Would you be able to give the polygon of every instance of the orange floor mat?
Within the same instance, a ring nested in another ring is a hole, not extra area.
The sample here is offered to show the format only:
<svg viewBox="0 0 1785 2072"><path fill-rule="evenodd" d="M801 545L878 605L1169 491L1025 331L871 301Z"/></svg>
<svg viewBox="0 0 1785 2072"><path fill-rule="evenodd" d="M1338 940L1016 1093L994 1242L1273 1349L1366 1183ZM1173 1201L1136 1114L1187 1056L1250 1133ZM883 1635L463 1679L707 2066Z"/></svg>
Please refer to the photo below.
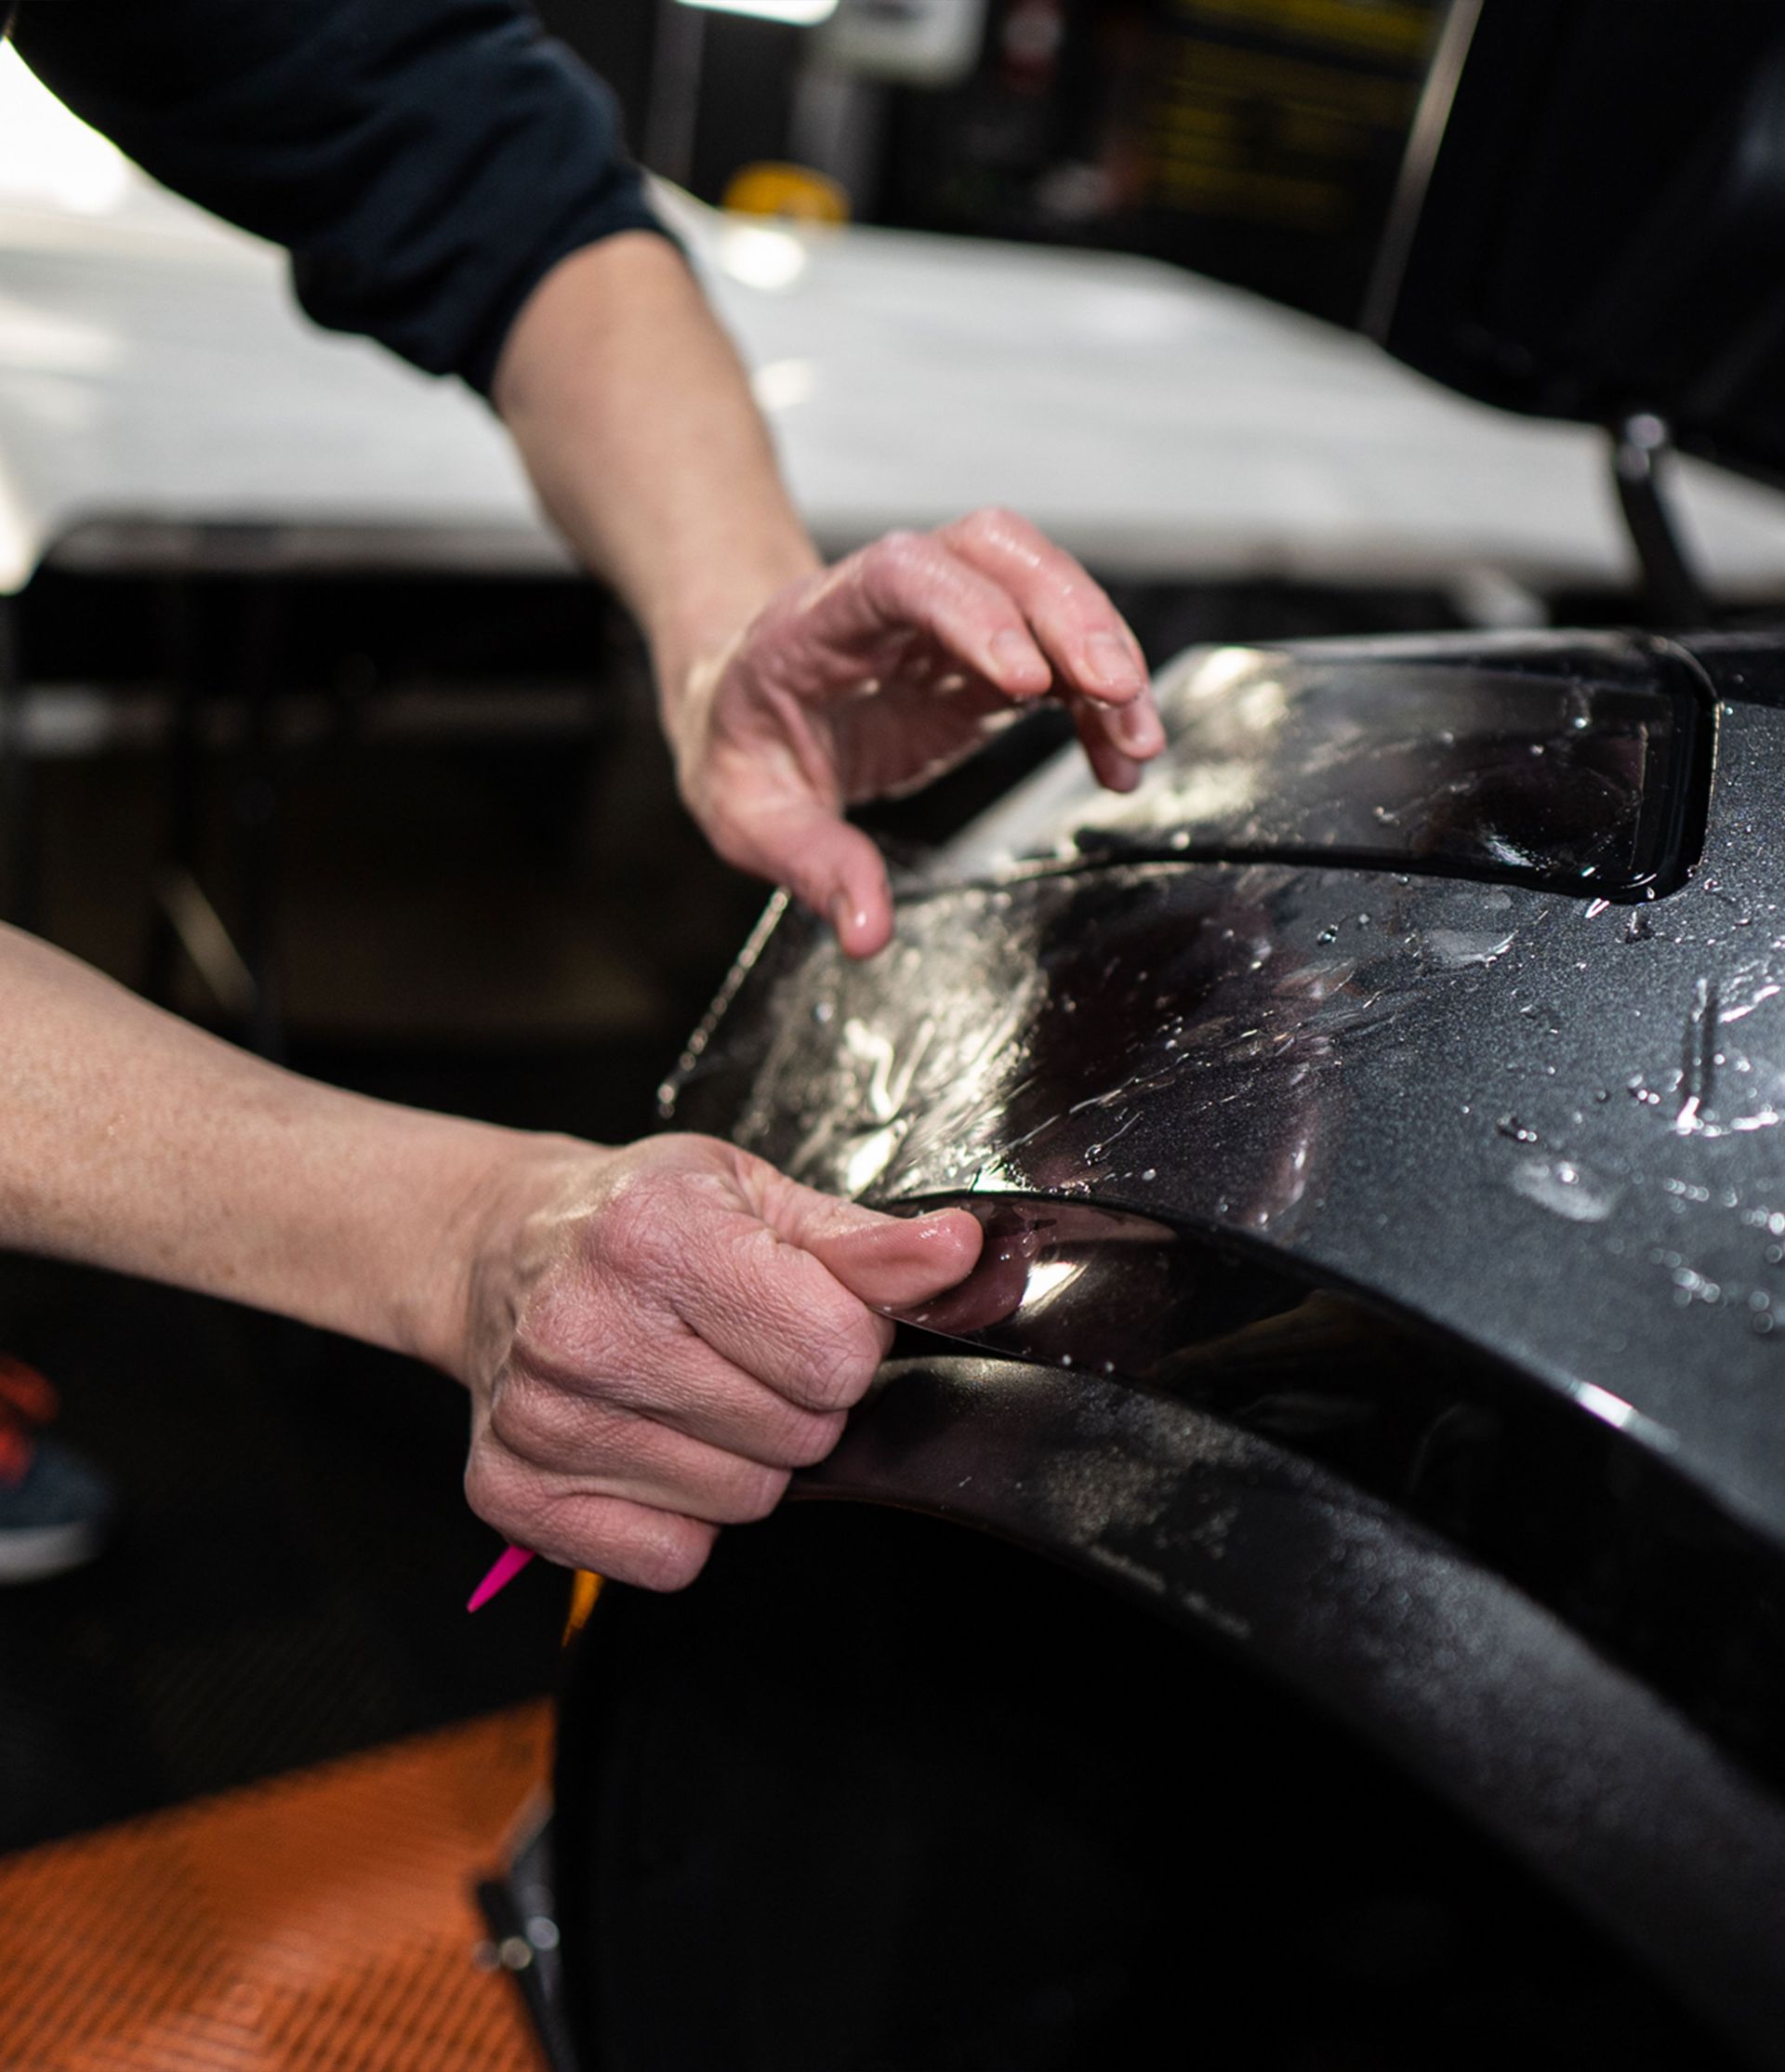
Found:
<svg viewBox="0 0 1785 2072"><path fill-rule="evenodd" d="M509 1824L546 1774L549 1709L537 1704L0 1860L0 2064L9 2072L540 2072L511 1981L472 1962L483 1933L469 1881L496 1866Z"/></svg>

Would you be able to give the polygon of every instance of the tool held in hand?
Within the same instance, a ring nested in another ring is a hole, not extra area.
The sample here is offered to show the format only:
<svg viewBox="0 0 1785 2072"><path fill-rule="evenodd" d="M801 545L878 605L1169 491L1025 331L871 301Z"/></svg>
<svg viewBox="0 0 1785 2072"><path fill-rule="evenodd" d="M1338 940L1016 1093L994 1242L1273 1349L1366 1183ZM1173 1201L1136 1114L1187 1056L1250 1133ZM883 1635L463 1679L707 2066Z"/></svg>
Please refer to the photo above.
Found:
<svg viewBox="0 0 1785 2072"><path fill-rule="evenodd" d="M511 1544L507 1547L471 1593L466 1607L469 1613L474 1613L503 1589L536 1558L532 1551Z"/></svg>
<svg viewBox="0 0 1785 2072"><path fill-rule="evenodd" d="M531 1550L509 1544L474 1590L467 1603L467 1612L475 1612L497 1593L536 1557ZM574 1576L570 1603L563 1637L566 1644L587 1621L602 1589L604 1578L592 1571L577 1570Z"/></svg>

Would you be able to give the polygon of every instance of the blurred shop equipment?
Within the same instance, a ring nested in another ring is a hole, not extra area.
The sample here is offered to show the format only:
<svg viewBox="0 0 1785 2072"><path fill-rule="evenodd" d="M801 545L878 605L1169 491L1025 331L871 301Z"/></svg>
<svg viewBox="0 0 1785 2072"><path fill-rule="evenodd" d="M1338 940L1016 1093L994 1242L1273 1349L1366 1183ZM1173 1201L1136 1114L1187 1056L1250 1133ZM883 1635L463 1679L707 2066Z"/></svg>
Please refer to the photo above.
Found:
<svg viewBox="0 0 1785 2072"><path fill-rule="evenodd" d="M971 73L980 53L986 18L986 0L838 0L818 45L825 63L869 78L934 88L958 85Z"/></svg>
<svg viewBox="0 0 1785 2072"><path fill-rule="evenodd" d="M708 16L716 14L792 28L811 28L832 14L839 0L656 0L654 25L649 46L647 98L639 132L643 161L661 177L686 185L694 181L702 105L705 93Z"/></svg>
<svg viewBox="0 0 1785 2072"><path fill-rule="evenodd" d="M729 213L781 218L797 222L841 224L849 219L849 196L840 184L800 165L767 162L747 165L731 179L721 205Z"/></svg>
<svg viewBox="0 0 1785 2072"><path fill-rule="evenodd" d="M648 164L712 201L747 161L791 157L841 181L858 219L908 228L1112 247L1158 256L1343 322L1355 320L1441 13L1435 0L744 0L709 15L675 0L596 7L588 0L546 0L547 19L619 86Z"/></svg>
<svg viewBox="0 0 1785 2072"><path fill-rule="evenodd" d="M1105 245L1154 254L1345 323L1355 319L1395 178L1440 10L1428 0L996 0L972 74L942 92L902 91L890 113L883 186L874 197L876 218L918 226Z"/></svg>

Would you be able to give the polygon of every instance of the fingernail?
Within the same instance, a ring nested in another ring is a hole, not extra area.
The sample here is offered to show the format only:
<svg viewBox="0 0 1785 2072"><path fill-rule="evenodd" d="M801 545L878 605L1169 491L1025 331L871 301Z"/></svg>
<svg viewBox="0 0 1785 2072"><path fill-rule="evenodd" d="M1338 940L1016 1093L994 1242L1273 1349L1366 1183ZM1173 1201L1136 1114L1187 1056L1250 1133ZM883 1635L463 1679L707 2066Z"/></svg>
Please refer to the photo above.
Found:
<svg viewBox="0 0 1785 2072"><path fill-rule="evenodd" d="M1089 671L1098 682L1112 690L1140 685L1141 678L1130 649L1116 634L1098 630L1089 635L1085 642L1085 655Z"/></svg>
<svg viewBox="0 0 1785 2072"><path fill-rule="evenodd" d="M866 911L854 903L847 893L840 893L833 900L828 910L831 922L840 943L852 931L858 935L866 929L867 919Z"/></svg>
<svg viewBox="0 0 1785 2072"><path fill-rule="evenodd" d="M1038 681L1045 671L1045 666L1030 640L1015 628L1006 627L998 632L989 643L991 658L999 675L1018 675Z"/></svg>

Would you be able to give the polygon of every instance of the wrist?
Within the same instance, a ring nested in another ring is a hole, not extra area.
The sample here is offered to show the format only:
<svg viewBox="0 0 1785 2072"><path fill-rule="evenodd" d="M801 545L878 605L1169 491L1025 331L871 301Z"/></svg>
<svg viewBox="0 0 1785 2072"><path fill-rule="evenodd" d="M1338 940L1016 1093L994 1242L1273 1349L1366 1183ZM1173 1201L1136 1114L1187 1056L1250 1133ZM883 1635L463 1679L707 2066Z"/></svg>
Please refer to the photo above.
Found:
<svg viewBox="0 0 1785 2072"><path fill-rule="evenodd" d="M434 1247L440 1269L427 1300L413 1318L414 1340L404 1348L469 1386L488 1378L505 1358L528 1292L553 1259L570 1206L588 1190L591 1161L605 1157L602 1148L563 1135L499 1131L486 1156L469 1165L459 1188L446 1196Z"/></svg>
<svg viewBox="0 0 1785 2072"><path fill-rule="evenodd" d="M672 741L684 706L715 679L733 652L769 603L792 585L816 574L824 564L803 532L773 544L762 543L747 563L741 556L728 556L723 581L691 582L670 593L674 603L645 626L662 716Z"/></svg>

